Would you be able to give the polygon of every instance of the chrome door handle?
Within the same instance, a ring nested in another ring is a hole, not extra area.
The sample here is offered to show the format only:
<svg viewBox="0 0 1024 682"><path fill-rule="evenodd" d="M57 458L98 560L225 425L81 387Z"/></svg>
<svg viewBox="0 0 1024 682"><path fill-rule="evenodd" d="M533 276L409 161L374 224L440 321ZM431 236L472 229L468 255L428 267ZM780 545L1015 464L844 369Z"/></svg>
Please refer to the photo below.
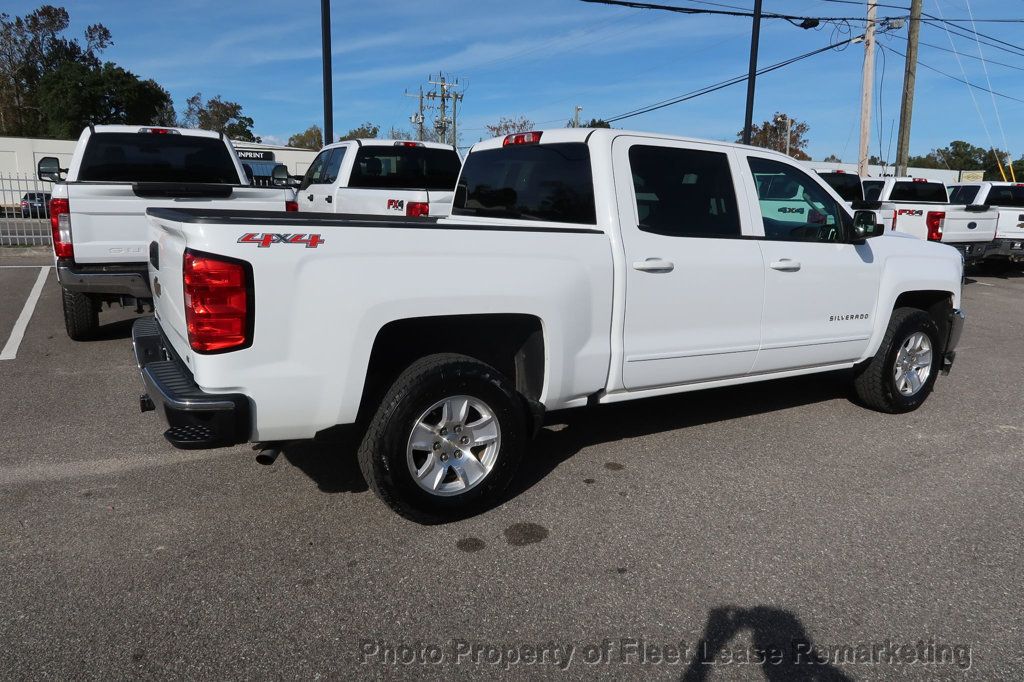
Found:
<svg viewBox="0 0 1024 682"><path fill-rule="evenodd" d="M631 266L638 271L656 273L664 273L671 272L674 268L674 263L658 258L648 258L642 261L635 261Z"/></svg>
<svg viewBox="0 0 1024 682"><path fill-rule="evenodd" d="M795 272L801 270L801 263L787 258L784 258L769 264L771 268L779 271L788 272Z"/></svg>

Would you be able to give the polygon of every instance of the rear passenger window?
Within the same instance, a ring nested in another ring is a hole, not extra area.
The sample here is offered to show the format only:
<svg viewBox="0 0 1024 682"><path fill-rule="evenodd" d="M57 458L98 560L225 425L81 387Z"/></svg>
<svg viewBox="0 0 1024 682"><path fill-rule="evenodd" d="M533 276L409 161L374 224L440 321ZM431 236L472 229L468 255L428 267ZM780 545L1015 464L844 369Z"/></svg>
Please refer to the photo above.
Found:
<svg viewBox="0 0 1024 682"><path fill-rule="evenodd" d="M839 206L829 193L807 174L789 164L765 158L749 157L748 161L756 184L766 238L785 241L840 242L844 241L842 217Z"/></svg>
<svg viewBox="0 0 1024 682"><path fill-rule="evenodd" d="M945 185L941 183L916 181L899 181L894 184L888 200L893 201L919 203L948 203L949 199Z"/></svg>
<svg viewBox="0 0 1024 682"><path fill-rule="evenodd" d="M319 153L307 170L299 189L304 190L308 188L311 184L318 184L326 182L325 177L326 166L329 158L333 150L329 149L325 149Z"/></svg>
<svg viewBox="0 0 1024 682"><path fill-rule="evenodd" d="M325 164L325 168L323 174L323 183L331 184L337 181L342 161L345 155L345 147L340 147L334 149Z"/></svg>
<svg viewBox="0 0 1024 682"><path fill-rule="evenodd" d="M1019 185L1015 186L999 186L991 188L986 203L992 206L1015 208L1024 208L1024 186Z"/></svg>
<svg viewBox="0 0 1024 682"><path fill-rule="evenodd" d="M735 192L726 153L668 147L636 145L630 148L629 157L634 187L640 230L668 236L703 237L728 237L741 235Z"/></svg>
<svg viewBox="0 0 1024 682"><path fill-rule="evenodd" d="M955 204L972 204L979 192L981 186L971 185L964 185L955 187L950 190L950 203Z"/></svg>

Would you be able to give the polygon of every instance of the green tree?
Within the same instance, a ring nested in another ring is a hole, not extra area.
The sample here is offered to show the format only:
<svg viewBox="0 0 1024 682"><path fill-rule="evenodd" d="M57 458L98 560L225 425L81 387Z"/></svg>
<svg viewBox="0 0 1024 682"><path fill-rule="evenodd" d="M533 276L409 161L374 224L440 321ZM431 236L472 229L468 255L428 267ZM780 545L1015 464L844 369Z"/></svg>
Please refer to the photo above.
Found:
<svg viewBox="0 0 1024 682"><path fill-rule="evenodd" d="M583 128L611 128L612 126L605 120L596 118L592 118L589 122L581 122L580 127ZM565 127L569 128L574 127L574 121L570 120Z"/></svg>
<svg viewBox="0 0 1024 682"><path fill-rule="evenodd" d="M169 93L152 80L141 80L134 74L110 62L94 67L75 61L65 61L41 78L35 99L46 114L41 133L54 138L74 138L85 127L91 123L124 124L165 124L173 122L173 105Z"/></svg>
<svg viewBox="0 0 1024 682"><path fill-rule="evenodd" d="M339 137L338 141L361 139L373 139L378 137L379 131L379 126L370 122L366 122L361 125L348 131L347 133Z"/></svg>
<svg viewBox="0 0 1024 682"><path fill-rule="evenodd" d="M183 127L197 128L224 133L229 139L252 142L261 142L261 138L255 135L252 130L254 123L253 118L242 115L242 104L224 100L218 95L203 102L202 94L198 92L186 100L186 112L179 123Z"/></svg>
<svg viewBox="0 0 1024 682"><path fill-rule="evenodd" d="M842 159L835 154L831 154L823 159L824 162L828 162L841 163Z"/></svg>
<svg viewBox="0 0 1024 682"><path fill-rule="evenodd" d="M502 117L494 124L484 125L492 137L501 137L515 133L531 131L534 127L534 122L524 116L519 116L518 118Z"/></svg>
<svg viewBox="0 0 1024 682"><path fill-rule="evenodd" d="M318 125L314 124L302 132L290 136L287 142L287 146L316 150L320 150L323 146L323 136L321 128Z"/></svg>
<svg viewBox="0 0 1024 682"><path fill-rule="evenodd" d="M47 120L52 111L40 106L38 88L45 77L66 63L75 63L90 69L99 69L101 65L98 55L112 43L110 31L100 23L86 27L81 40L63 36L70 25L70 17L66 9L49 5L44 5L23 17L12 17L5 13L0 13L0 89L4 94L0 99L0 135L43 135L48 127Z"/></svg>
<svg viewBox="0 0 1024 682"><path fill-rule="evenodd" d="M402 140L410 140L414 139L413 134L405 130L399 129L391 126L387 134L387 139Z"/></svg>
<svg viewBox="0 0 1024 682"><path fill-rule="evenodd" d="M804 122L798 121L781 112L776 112L771 120L752 125L751 144L760 147L782 152L787 152L786 136L789 129L789 141L788 150L791 157L800 160L810 160L810 156L806 153L805 149L808 143L806 136L809 131L809 125ZM742 130L737 135L737 142L742 141Z"/></svg>

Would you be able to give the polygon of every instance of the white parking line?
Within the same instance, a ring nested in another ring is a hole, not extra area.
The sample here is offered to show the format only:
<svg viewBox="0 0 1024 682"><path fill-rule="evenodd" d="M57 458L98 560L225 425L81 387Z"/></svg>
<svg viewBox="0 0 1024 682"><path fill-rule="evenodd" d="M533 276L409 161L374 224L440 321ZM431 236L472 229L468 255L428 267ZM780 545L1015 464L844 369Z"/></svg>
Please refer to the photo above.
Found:
<svg viewBox="0 0 1024 682"><path fill-rule="evenodd" d="M39 299L49 271L51 266L42 266L39 274L7 341L0 354L0 361L15 359L29 322Z"/></svg>

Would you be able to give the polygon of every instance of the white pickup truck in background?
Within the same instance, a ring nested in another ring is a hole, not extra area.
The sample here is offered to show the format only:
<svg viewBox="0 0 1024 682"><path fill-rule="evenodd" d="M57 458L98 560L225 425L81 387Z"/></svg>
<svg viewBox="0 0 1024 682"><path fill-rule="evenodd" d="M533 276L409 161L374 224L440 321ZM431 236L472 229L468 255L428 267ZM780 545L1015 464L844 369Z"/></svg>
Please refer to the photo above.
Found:
<svg viewBox="0 0 1024 682"><path fill-rule="evenodd" d="M67 332L75 341L91 338L98 329L100 308L104 303L134 306L140 312L151 296L146 271L149 239L145 211L151 207L199 207L281 211L296 210L293 191L285 187L252 187L230 141L224 135L210 131L148 126L96 125L82 131L68 169L60 169L58 159L47 156L38 162L38 177L54 182L49 209L56 268L63 295L64 318Z"/></svg>
<svg viewBox="0 0 1024 682"><path fill-rule="evenodd" d="M874 211L851 211L825 182L784 155L759 148L618 130L558 129L511 135L475 144L463 165L451 217L383 220L336 216L162 208L149 209L155 316L136 321L132 338L145 389L141 408L158 410L168 424L165 436L175 447L208 448L250 441L281 448L341 425L358 424L362 437L357 459L370 487L395 510L412 515L459 514L500 500L546 411L834 370L852 369L857 395L871 408L896 413L916 409L927 398L940 371L949 370L964 319L961 309L962 259L951 247L884 231ZM778 213L780 196L795 210Z"/></svg>
<svg viewBox="0 0 1024 682"><path fill-rule="evenodd" d="M910 234L921 239L940 242L955 247L963 256L966 263L970 264L981 260L995 237L998 214L986 205L951 203L945 183L920 178L896 177L884 179L877 195L870 193L875 198L857 206L869 207L878 210L887 229Z"/></svg>
<svg viewBox="0 0 1024 682"><path fill-rule="evenodd" d="M985 260L1005 259L1012 261L1024 261L1024 183L992 181L951 185L951 201L955 203L981 204L988 205L998 212L998 221L995 240L985 254Z"/></svg>
<svg viewBox="0 0 1024 682"><path fill-rule="evenodd" d="M461 159L453 146L436 143L401 140L361 139L327 145L312 162L297 190L299 211L341 213L352 215L423 216L445 216L450 213L455 185L461 166Z"/></svg>

